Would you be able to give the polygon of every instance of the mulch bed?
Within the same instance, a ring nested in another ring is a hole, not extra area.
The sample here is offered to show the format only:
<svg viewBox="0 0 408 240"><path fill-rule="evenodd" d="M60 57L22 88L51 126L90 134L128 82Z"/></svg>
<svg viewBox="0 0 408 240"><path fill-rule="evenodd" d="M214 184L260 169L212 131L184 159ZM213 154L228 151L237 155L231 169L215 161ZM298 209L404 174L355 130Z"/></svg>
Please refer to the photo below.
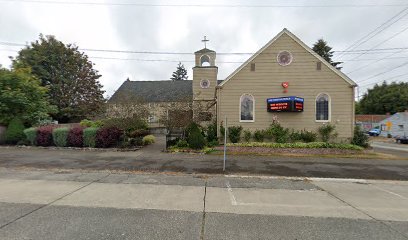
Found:
<svg viewBox="0 0 408 240"><path fill-rule="evenodd" d="M238 153L248 153L271 154L277 153L296 154L315 154L330 155L334 154L338 155L345 154L360 154L364 151L352 150L341 149L329 148L277 148L255 147L247 147L231 146L227 148L227 152ZM214 149L222 151L224 150L223 146L219 146Z"/></svg>

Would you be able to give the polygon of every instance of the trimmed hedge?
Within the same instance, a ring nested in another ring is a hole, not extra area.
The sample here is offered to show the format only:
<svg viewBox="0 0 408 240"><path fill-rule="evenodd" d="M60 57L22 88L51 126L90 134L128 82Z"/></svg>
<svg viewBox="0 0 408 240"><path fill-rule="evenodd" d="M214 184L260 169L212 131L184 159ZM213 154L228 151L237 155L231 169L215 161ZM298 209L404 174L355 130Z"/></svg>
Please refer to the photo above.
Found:
<svg viewBox="0 0 408 240"><path fill-rule="evenodd" d="M119 128L115 127L105 127L98 129L98 130L96 134L96 147L106 148L118 145L118 144L123 133Z"/></svg>
<svg viewBox="0 0 408 240"><path fill-rule="evenodd" d="M31 145L36 145L37 129L38 128L28 128L23 131L26 137L26 139L30 144Z"/></svg>
<svg viewBox="0 0 408 240"><path fill-rule="evenodd" d="M38 146L45 146L43 147L52 146L53 144L53 138L52 133L54 129L56 127L52 125L47 125L49 126L44 126L37 128L37 132L36 143Z"/></svg>
<svg viewBox="0 0 408 240"><path fill-rule="evenodd" d="M96 135L99 128L89 127L91 128L85 128L83 131L83 146L86 147L92 147L92 148L96 147Z"/></svg>
<svg viewBox="0 0 408 240"><path fill-rule="evenodd" d="M5 142L8 144L15 144L24 139L25 139L24 129L25 129L24 125L20 119L16 118L15 118L11 120L5 132Z"/></svg>
<svg viewBox="0 0 408 240"><path fill-rule="evenodd" d="M53 129L52 134L54 144L59 147L64 147L68 146L68 141L67 141L69 130L70 129L65 127L63 128L57 128Z"/></svg>
<svg viewBox="0 0 408 240"><path fill-rule="evenodd" d="M227 146L236 147L255 147L276 148L334 148L338 149L355 150L363 150L363 148L359 146L351 144L337 143L318 142L304 143L299 142L295 143L277 143L255 142L251 142L249 143L231 143L227 144Z"/></svg>
<svg viewBox="0 0 408 240"><path fill-rule="evenodd" d="M83 145L83 128L81 127L71 127L73 128L69 129L67 140L68 144L68 146L73 147L82 147Z"/></svg>

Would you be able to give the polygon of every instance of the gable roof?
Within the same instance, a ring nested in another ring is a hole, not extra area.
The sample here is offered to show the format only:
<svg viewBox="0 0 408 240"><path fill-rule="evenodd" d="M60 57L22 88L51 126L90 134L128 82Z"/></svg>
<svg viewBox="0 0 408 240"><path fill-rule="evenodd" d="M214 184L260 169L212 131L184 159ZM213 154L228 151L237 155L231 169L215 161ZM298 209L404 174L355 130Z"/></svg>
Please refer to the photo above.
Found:
<svg viewBox="0 0 408 240"><path fill-rule="evenodd" d="M304 43L297 37L295 35L285 28L265 45L247 60L239 67L224 80L219 86L223 86L240 71L246 66L250 63L260 54L271 45L284 34L288 35L291 38L301 46L308 52L318 59L330 69L339 76L346 82L352 86L357 86L357 84L347 76L339 70L334 67Z"/></svg>
<svg viewBox="0 0 408 240"><path fill-rule="evenodd" d="M128 97L135 99L139 99L146 102L175 102L182 101L191 100L193 95L192 88L192 81L190 80L170 81L172 80L156 81L130 81L128 80L124 82L108 101L108 103L118 103L122 101Z"/></svg>

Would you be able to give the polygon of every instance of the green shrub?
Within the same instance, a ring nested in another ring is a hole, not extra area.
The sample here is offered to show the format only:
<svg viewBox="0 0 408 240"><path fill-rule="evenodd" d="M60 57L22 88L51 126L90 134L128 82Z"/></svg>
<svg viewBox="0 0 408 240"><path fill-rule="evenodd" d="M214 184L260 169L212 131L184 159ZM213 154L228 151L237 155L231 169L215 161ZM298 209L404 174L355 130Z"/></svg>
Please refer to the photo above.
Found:
<svg viewBox="0 0 408 240"><path fill-rule="evenodd" d="M63 127L65 128L57 128L53 129L52 134L54 144L59 147L66 147L68 144L67 140L69 131L69 128Z"/></svg>
<svg viewBox="0 0 408 240"><path fill-rule="evenodd" d="M292 130L289 135L289 138L291 142L294 142L303 141L302 136L300 131L296 131Z"/></svg>
<svg viewBox="0 0 408 240"><path fill-rule="evenodd" d="M223 140L225 136L225 128L221 123L220 128L220 135L222 138Z"/></svg>
<svg viewBox="0 0 408 240"><path fill-rule="evenodd" d="M272 123L268 129L266 131L266 136L269 138L273 139L275 142L280 143L285 143L289 141L289 129L287 128L282 127L279 123Z"/></svg>
<svg viewBox="0 0 408 240"><path fill-rule="evenodd" d="M83 143L84 147L90 147L94 148L96 145L96 135L99 128L91 127L87 128L86 127L83 131Z"/></svg>
<svg viewBox="0 0 408 240"><path fill-rule="evenodd" d="M85 119L81 121L80 124L81 127L98 127L98 128L103 126L103 122L101 120L93 121Z"/></svg>
<svg viewBox="0 0 408 240"><path fill-rule="evenodd" d="M207 143L207 146L211 148L219 145L219 144L218 140L214 140L212 141Z"/></svg>
<svg viewBox="0 0 408 240"><path fill-rule="evenodd" d="M253 135L255 141L258 142L263 142L264 140L265 135L265 131L263 130L255 130L254 134Z"/></svg>
<svg viewBox="0 0 408 240"><path fill-rule="evenodd" d="M184 148L188 147L188 142L185 140L179 140L176 145L176 146L180 148Z"/></svg>
<svg viewBox="0 0 408 240"><path fill-rule="evenodd" d="M245 141L245 142L249 142L250 141L252 136L250 135L252 135L250 130L247 129L243 131L243 137Z"/></svg>
<svg viewBox="0 0 408 240"><path fill-rule="evenodd" d="M213 142L211 141L217 140L217 126L215 122L213 123L208 125L206 133L207 137L207 142Z"/></svg>
<svg viewBox="0 0 408 240"><path fill-rule="evenodd" d="M193 149L203 149L205 145L205 139L202 133L197 125L193 125L190 130L189 134L187 138L188 145Z"/></svg>
<svg viewBox="0 0 408 240"><path fill-rule="evenodd" d="M24 132L25 135L27 140L32 146L36 145L37 129L38 128L27 128L29 129L25 129Z"/></svg>
<svg viewBox="0 0 408 240"><path fill-rule="evenodd" d="M337 136L338 135L336 131L335 130L335 125L329 124L324 124L318 128L318 132L322 141L325 142L330 142L330 141L335 139Z"/></svg>
<svg viewBox="0 0 408 240"><path fill-rule="evenodd" d="M185 132L187 139L189 135L194 131L198 129L201 133L203 132L201 126L198 124L194 122L191 122L190 125L189 123L185 129Z"/></svg>
<svg viewBox="0 0 408 240"><path fill-rule="evenodd" d="M307 143L310 142L315 142L317 139L317 133L310 131L304 130L303 129L300 133L301 140Z"/></svg>
<svg viewBox="0 0 408 240"><path fill-rule="evenodd" d="M242 126L230 126L232 127L228 127L228 136L230 140L232 143L236 143L240 141L242 129L243 129Z"/></svg>
<svg viewBox="0 0 408 240"><path fill-rule="evenodd" d="M146 135L148 136L144 136L142 140L143 144L145 145L149 145L155 142L155 137L152 135Z"/></svg>
<svg viewBox="0 0 408 240"><path fill-rule="evenodd" d="M354 134L353 138L351 142L352 144L360 146L366 148L369 146L368 139L369 139L368 137L362 130L359 126L356 126L354 130Z"/></svg>
<svg viewBox="0 0 408 240"><path fill-rule="evenodd" d="M21 140L25 139L24 129L25 129L24 125L21 120L17 118L13 118L10 122L5 132L5 142L8 144L15 144Z"/></svg>

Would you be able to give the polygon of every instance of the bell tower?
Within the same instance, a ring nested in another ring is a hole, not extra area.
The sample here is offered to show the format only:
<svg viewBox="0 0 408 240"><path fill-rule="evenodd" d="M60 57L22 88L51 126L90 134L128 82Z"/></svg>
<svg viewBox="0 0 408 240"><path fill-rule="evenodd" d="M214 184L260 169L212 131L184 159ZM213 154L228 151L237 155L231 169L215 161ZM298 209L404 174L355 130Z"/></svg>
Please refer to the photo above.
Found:
<svg viewBox="0 0 408 240"><path fill-rule="evenodd" d="M202 41L204 44L204 48L200 50L195 52L195 65L193 68L193 83L192 83L194 111L193 112L194 118L201 122L208 122L212 121L215 116L215 109L216 101L215 97L217 82L218 67L215 64L216 56L216 52L207 48L206 45L209 40L204 35L204 39Z"/></svg>
<svg viewBox="0 0 408 240"><path fill-rule="evenodd" d="M206 48L206 44L209 40L204 36L203 40L205 47L200 50L195 52L195 67L193 67L193 94L194 100L214 100L215 92L215 88L217 85L217 78L218 68L215 64L216 56L216 52L212 50Z"/></svg>

